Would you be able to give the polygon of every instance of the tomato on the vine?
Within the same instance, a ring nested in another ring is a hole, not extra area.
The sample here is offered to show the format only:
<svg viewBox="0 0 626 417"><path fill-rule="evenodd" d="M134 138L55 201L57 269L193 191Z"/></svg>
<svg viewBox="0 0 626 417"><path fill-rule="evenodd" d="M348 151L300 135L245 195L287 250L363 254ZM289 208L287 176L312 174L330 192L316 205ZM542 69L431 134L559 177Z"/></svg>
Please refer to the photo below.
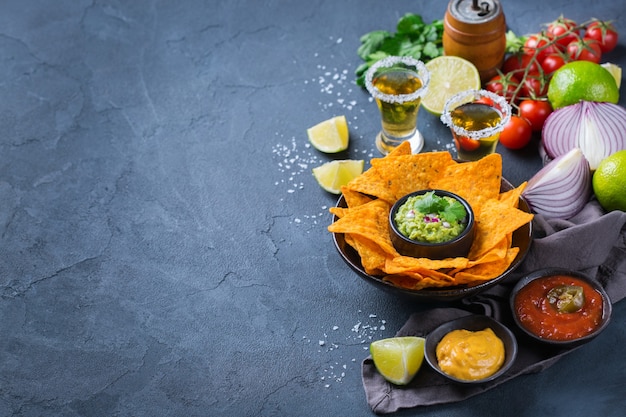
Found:
<svg viewBox="0 0 626 417"><path fill-rule="evenodd" d="M529 75L524 79L521 90L523 96L530 98L539 98L543 96L547 93L548 83L539 75Z"/></svg>
<svg viewBox="0 0 626 417"><path fill-rule="evenodd" d="M530 124L533 131L540 131L542 128L547 118L553 111L552 107L547 100L522 100L519 105L519 116L527 120Z"/></svg>
<svg viewBox="0 0 626 417"><path fill-rule="evenodd" d="M513 115L500 134L499 142L508 149L520 149L525 147L530 141L532 137L532 129L530 123L526 120L518 116Z"/></svg>
<svg viewBox="0 0 626 417"><path fill-rule="evenodd" d="M557 70L563 66L567 63L561 54L550 54L544 58L544 59L541 63L541 67L544 73L549 76L553 74Z"/></svg>
<svg viewBox="0 0 626 417"><path fill-rule="evenodd" d="M549 24L546 30L546 34L557 46L560 50L565 50L567 46L570 43L578 39L579 35L578 29L576 31L577 24L574 20L568 19L562 16Z"/></svg>
<svg viewBox="0 0 626 417"><path fill-rule="evenodd" d="M606 53L612 51L616 47L618 40L618 34L614 26L610 22L594 21L585 29L584 38L588 39L592 39L598 42L602 53Z"/></svg>
<svg viewBox="0 0 626 417"><path fill-rule="evenodd" d="M532 56L535 55L536 59L540 62L548 55L557 51L549 38L545 35L540 33L541 34L534 34L527 37L524 43L524 47L523 48L524 54Z"/></svg>
<svg viewBox="0 0 626 417"><path fill-rule="evenodd" d="M507 57L502 64L501 71L505 74L519 71L523 69L522 62L524 55L522 54L516 53Z"/></svg>
<svg viewBox="0 0 626 417"><path fill-rule="evenodd" d="M593 39L581 39L573 42L568 45L566 51L570 59L577 61L579 60L592 61L590 62L600 63L602 53L599 42Z"/></svg>
<svg viewBox="0 0 626 417"><path fill-rule="evenodd" d="M513 98L519 84L519 81L515 75L510 73L503 76L499 74L491 78L485 85L485 89L491 92L495 93L504 97L509 101Z"/></svg>

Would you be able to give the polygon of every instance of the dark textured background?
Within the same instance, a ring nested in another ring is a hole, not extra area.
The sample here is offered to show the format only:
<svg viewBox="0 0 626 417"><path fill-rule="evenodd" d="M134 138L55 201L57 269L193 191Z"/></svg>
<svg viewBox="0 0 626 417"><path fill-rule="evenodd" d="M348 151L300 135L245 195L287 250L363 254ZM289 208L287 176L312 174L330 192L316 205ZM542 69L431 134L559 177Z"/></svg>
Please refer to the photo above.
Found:
<svg viewBox="0 0 626 417"><path fill-rule="evenodd" d="M309 147L305 129L334 115L346 114L351 128L351 147L342 157L369 159L378 156L372 141L380 125L375 104L353 83L360 35L375 29L394 30L398 18L407 12L421 13L427 22L444 16L446 1L307 1L70 1L2 0L0 12L0 416L370 416L361 384L360 365L372 340L394 335L411 313L427 307L392 298L360 280L341 260L326 229L336 197L319 189L310 170L332 158ZM443 416L506 415L531 416L622 415L625 404L626 366L621 348L626 342L626 303L616 304L613 323L600 337L540 374L522 377L462 403L411 410L397 415ZM519 34L533 32L561 14L580 21L593 17L613 20L626 39L625 9L621 1L502 1L509 27ZM532 176L541 165L535 145L519 153L502 149L505 177L516 185ZM433 115L421 111L420 122L428 150L449 149L450 134ZM606 59L626 67L624 39Z"/></svg>

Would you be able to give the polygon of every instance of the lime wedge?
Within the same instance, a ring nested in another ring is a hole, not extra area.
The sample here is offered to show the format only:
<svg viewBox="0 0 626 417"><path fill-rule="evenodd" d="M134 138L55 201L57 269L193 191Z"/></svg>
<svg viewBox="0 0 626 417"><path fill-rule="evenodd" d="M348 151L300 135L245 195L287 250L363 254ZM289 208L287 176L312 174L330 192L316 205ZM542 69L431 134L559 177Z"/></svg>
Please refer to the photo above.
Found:
<svg viewBox="0 0 626 417"><path fill-rule="evenodd" d="M347 184L353 179L360 175L363 171L364 164L364 160L333 160L313 169L313 175L321 187L325 190L334 194L340 194L342 186Z"/></svg>
<svg viewBox="0 0 626 417"><path fill-rule="evenodd" d="M376 341L370 344L370 352L377 370L387 381L397 385L406 385L412 380L421 367L424 357L424 351L425 339L421 337L407 336L402 337L395 337Z"/></svg>
<svg viewBox="0 0 626 417"><path fill-rule="evenodd" d="M327 153L336 153L347 149L349 142L349 134L348 125L345 116L337 116L319 123L311 128L307 129L307 132L310 143L319 151Z"/></svg>
<svg viewBox="0 0 626 417"><path fill-rule="evenodd" d="M428 111L438 116L442 114L446 101L451 97L459 92L471 89L480 89L481 85L480 76L476 67L469 61L456 56L440 56L429 61L425 64L431 75L430 82L427 93L422 100L422 106Z"/></svg>
<svg viewBox="0 0 626 417"><path fill-rule="evenodd" d="M618 65L611 63L605 63L601 64L601 66L608 70L614 78L616 82L618 88L620 88L622 75L622 69Z"/></svg>

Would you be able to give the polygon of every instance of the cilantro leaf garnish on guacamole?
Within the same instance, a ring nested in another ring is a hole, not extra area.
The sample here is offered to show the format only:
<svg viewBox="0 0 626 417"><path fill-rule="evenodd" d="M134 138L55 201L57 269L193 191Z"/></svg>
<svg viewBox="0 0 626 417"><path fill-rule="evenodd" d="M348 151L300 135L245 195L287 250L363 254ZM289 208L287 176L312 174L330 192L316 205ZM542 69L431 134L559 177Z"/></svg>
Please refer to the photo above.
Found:
<svg viewBox="0 0 626 417"><path fill-rule="evenodd" d="M414 208L424 214L437 214L444 220L450 223L462 221L467 215L466 211L462 204L454 199L446 198L436 195L434 191L429 192L424 194L423 198L416 201Z"/></svg>

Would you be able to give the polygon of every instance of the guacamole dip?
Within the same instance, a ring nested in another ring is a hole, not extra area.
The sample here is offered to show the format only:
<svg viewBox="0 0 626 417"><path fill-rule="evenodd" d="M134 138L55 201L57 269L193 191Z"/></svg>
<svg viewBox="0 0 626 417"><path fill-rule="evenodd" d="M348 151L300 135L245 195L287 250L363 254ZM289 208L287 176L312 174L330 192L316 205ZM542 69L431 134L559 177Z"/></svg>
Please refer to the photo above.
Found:
<svg viewBox="0 0 626 417"><path fill-rule="evenodd" d="M429 243L440 243L452 240L462 233L466 226L467 213L463 205L455 199L447 196L437 196L433 190L422 195L409 197L405 203L399 207L394 219L397 229L406 237L413 240Z"/></svg>

